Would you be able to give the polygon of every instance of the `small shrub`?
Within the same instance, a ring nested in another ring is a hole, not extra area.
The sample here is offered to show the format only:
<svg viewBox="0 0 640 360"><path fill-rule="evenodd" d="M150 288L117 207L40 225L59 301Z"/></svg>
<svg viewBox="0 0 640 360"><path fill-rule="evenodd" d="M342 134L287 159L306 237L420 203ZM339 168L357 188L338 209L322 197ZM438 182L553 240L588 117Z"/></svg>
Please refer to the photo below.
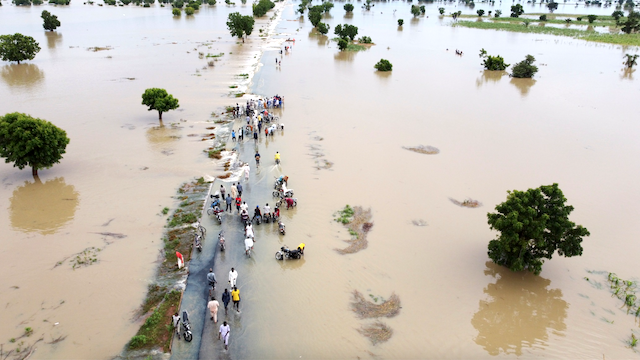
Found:
<svg viewBox="0 0 640 360"><path fill-rule="evenodd" d="M588 20L589 23L593 23L597 18L597 16L595 15L589 15L587 16Z"/></svg>
<svg viewBox="0 0 640 360"><path fill-rule="evenodd" d="M374 65L374 69L375 68L379 71L391 71L393 66L389 61L385 59L381 59L379 62Z"/></svg>
<svg viewBox="0 0 640 360"><path fill-rule="evenodd" d="M352 12L354 10L354 6L352 4L348 3L343 6L345 7L343 7L346 12Z"/></svg>
<svg viewBox="0 0 640 360"><path fill-rule="evenodd" d="M171 5L175 8L181 9L184 5L184 2L179 0L177 1L176 1Z"/></svg>
<svg viewBox="0 0 640 360"><path fill-rule="evenodd" d="M164 207L162 211L163 216L164 215L168 214L168 213L170 209L168 207Z"/></svg>
<svg viewBox="0 0 640 360"><path fill-rule="evenodd" d="M479 9L478 11L477 9L477 13L479 17L482 17L484 15L485 11L483 9Z"/></svg>
<svg viewBox="0 0 640 360"><path fill-rule="evenodd" d="M146 344L148 340L146 336L144 335L137 335L133 337L132 338L129 343L129 348L132 349L140 348Z"/></svg>
<svg viewBox="0 0 640 360"><path fill-rule="evenodd" d="M547 15L543 15L545 14L541 15L540 14L539 20L542 21L547 21Z"/></svg>
<svg viewBox="0 0 640 360"><path fill-rule="evenodd" d="M370 44L372 43L372 39L370 37L366 36L362 36L362 37L358 39L358 41L359 43Z"/></svg>
<svg viewBox="0 0 640 360"><path fill-rule="evenodd" d="M578 21L582 21L582 17L577 17L576 20Z"/></svg>
<svg viewBox="0 0 640 360"><path fill-rule="evenodd" d="M193 8L188 6L188 7L185 8L185 14L189 16L194 14L194 12L195 12Z"/></svg>
<svg viewBox="0 0 640 360"><path fill-rule="evenodd" d="M398 22L398 26L403 26L404 20L402 19L398 19L397 24Z"/></svg>
<svg viewBox="0 0 640 360"><path fill-rule="evenodd" d="M498 18L501 16L502 12L501 10L496 10L495 13L495 17Z"/></svg>
<svg viewBox="0 0 640 360"><path fill-rule="evenodd" d="M338 48L342 51L344 51L348 46L348 41L342 38L341 37L338 41Z"/></svg>
<svg viewBox="0 0 640 360"><path fill-rule="evenodd" d="M329 26L327 24L320 22L317 27L318 31L319 32L323 35L325 35L327 34L329 30Z"/></svg>
<svg viewBox="0 0 640 360"><path fill-rule="evenodd" d="M177 8L173 8L172 12L173 16L180 16L181 14L181 9Z"/></svg>
<svg viewBox="0 0 640 360"><path fill-rule="evenodd" d="M497 71L495 70L502 71L506 69L510 65L505 63L503 58L500 56L494 56L486 55L484 60L482 64L486 70Z"/></svg>
<svg viewBox="0 0 640 360"><path fill-rule="evenodd" d="M524 60L514 65L512 69L512 76L516 78L532 78L538 69L533 63L536 59L532 56L528 54Z"/></svg>
<svg viewBox="0 0 640 360"><path fill-rule="evenodd" d="M445 8L442 7L441 6L438 10L440 14L440 15L444 15L445 11Z"/></svg>

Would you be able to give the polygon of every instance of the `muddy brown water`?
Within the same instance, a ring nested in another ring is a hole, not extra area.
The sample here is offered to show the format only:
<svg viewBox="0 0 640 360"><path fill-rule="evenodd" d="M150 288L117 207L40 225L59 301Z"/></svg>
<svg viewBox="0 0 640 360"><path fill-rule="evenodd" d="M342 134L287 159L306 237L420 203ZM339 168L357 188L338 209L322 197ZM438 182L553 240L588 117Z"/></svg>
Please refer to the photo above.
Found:
<svg viewBox="0 0 640 360"><path fill-rule="evenodd" d="M282 171L289 176L300 205L284 215L288 233L284 239L264 227L252 262L239 281L251 282L251 293L243 293L244 313L233 322L240 328L231 342L246 358L341 357L483 358L515 354L533 358L625 358L636 356L624 343L638 324L617 308L622 304L583 280L589 270L609 270L624 278L637 277L638 230L634 222L640 212L638 122L638 81L621 67L622 56L638 49L579 41L570 38L453 28L436 16L439 4L427 5L427 18L411 19L406 3L379 3L367 14L358 9L348 18L338 2L326 22L355 24L377 44L365 52L339 54L335 43L312 32L311 25L292 13L297 4L286 6L277 33L298 40L277 69L274 64L275 51L267 51L252 87L256 93L285 95L285 134L259 146L264 159L271 160L276 150L283 154ZM43 49L33 62L0 65L0 114L19 110L50 121L65 129L72 140L62 163L40 173L40 183L8 164L1 164L3 206L0 210L4 270L0 275L3 325L0 329L0 343L19 337L27 326L36 331L30 339L68 337L57 345L40 344L34 358L108 358L118 353L140 324L130 320L154 274L165 217L159 215L162 207L175 205L171 197L180 183L194 176L215 176L216 166L200 153L207 144L189 134L206 134L211 112L237 100L228 96L231 85L247 85L241 77L260 57L260 38L241 46L228 36L223 21L231 11L251 12L248 6L204 8L193 18L172 18L166 8L101 7L77 4L53 8L63 24L56 36L41 30L40 8L1 7L1 33L19 32L35 37ZM547 261L539 277L512 273L487 262L487 242L495 236L486 223L486 212L505 199L507 190L535 187L557 181L575 210L570 218L590 229L582 257ZM373 346L355 330L371 322L357 319L348 307L353 289L378 297L398 293L403 307L398 317L382 320L395 331L389 342ZM366 251L346 256L335 253L349 233L332 219L332 214L347 203L372 208L374 224ZM531 53L541 68L534 81L483 72L477 54L481 47L513 64ZM140 94L148 87L164 87L180 100L181 110L165 113L163 125L140 104ZM56 263L91 246L104 248L97 264L73 271L68 263L54 268ZM307 242L305 260L277 263L272 255L282 242L292 246ZM197 58L199 53L226 53L212 69L203 70L207 60ZM391 74L377 74L372 65L383 57L395 65ZM401 147L427 145L441 149L438 155L416 154ZM484 206L474 209L456 207L448 198L479 200ZM270 182L280 172L265 165L258 180ZM316 170L316 156L334 163L330 170ZM557 12L590 12L594 10L564 5ZM104 238L98 232L126 233L126 239ZM429 226L412 226L413 219L424 219ZM111 50L92 52L86 48L112 46ZM406 21L401 31L397 26L398 17ZM463 57L454 56L455 48L465 51Z"/></svg>

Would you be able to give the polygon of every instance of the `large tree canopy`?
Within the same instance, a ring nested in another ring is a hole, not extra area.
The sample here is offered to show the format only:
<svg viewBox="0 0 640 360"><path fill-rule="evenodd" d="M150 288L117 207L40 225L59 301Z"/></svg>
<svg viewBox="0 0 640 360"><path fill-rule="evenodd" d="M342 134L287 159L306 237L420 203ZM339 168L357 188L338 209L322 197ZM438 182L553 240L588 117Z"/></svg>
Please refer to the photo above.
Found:
<svg viewBox="0 0 640 360"><path fill-rule="evenodd" d="M498 238L489 242L488 249L488 255L495 263L509 268L514 271L528 270L534 272L537 276L541 271L544 258L551 259L555 251L566 257L577 256L581 255L583 250L581 245L582 237L591 235L587 229L570 221L568 216L575 208L565 205L566 199L556 183L525 191L510 191L506 201L496 206L497 213L488 213L488 222L492 229L500 231Z"/></svg>
<svg viewBox="0 0 640 360"><path fill-rule="evenodd" d="M245 35L251 35L255 21L252 16L242 16L239 12L235 12L228 15L228 20L226 24L230 31L231 35L236 37L241 38Z"/></svg>
<svg viewBox="0 0 640 360"><path fill-rule="evenodd" d="M142 95L142 104L149 106L148 111L155 110L159 111L159 119L162 120L162 113L171 110L177 109L179 105L178 99L175 98L164 89L156 88L148 88Z"/></svg>
<svg viewBox="0 0 640 360"><path fill-rule="evenodd" d="M3 61L15 61L19 63L22 61L34 59L36 55L41 49L35 39L29 36L25 36L19 33L11 35L0 35L0 56Z"/></svg>
<svg viewBox="0 0 640 360"><path fill-rule="evenodd" d="M6 163L13 162L15 167L22 169L26 166L32 167L32 175L37 176L38 169L49 168L59 162L65 152L66 146L69 142L65 131L57 127L50 122L29 116L25 114L16 112L7 114L0 118L0 157L4 157Z"/></svg>
<svg viewBox="0 0 640 360"><path fill-rule="evenodd" d="M61 24L56 15L54 15L45 10L43 10L41 16L43 20L43 26L45 30L53 31L54 30L61 25Z"/></svg>

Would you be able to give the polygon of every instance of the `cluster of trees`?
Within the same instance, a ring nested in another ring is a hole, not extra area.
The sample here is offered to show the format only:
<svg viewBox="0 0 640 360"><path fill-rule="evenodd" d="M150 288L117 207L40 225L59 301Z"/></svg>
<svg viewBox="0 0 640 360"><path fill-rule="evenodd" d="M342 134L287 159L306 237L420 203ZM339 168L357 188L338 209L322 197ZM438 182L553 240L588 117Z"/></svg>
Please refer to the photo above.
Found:
<svg viewBox="0 0 640 360"><path fill-rule="evenodd" d="M616 18L616 24L621 27L622 31L627 34L636 33L640 32L640 12L632 11L629 12L628 16L624 19L624 12L615 12L611 15Z"/></svg>
<svg viewBox="0 0 640 360"><path fill-rule="evenodd" d="M226 24L232 36L243 38L244 35L251 35L255 21L253 17L248 15L244 16L237 12L229 14L227 23Z"/></svg>
<svg viewBox="0 0 640 360"><path fill-rule="evenodd" d="M423 15L425 14L426 10L425 6L423 5L417 6L419 5L412 5L411 8L411 14L415 17L416 17L422 14Z"/></svg>
<svg viewBox="0 0 640 360"><path fill-rule="evenodd" d="M339 36L338 42L338 46L341 51L346 49L348 47L349 41L353 41L357 35L358 31L358 27L349 24L339 25L334 28L334 33Z"/></svg>
<svg viewBox="0 0 640 360"><path fill-rule="evenodd" d="M43 26L45 30L53 31L54 30L61 25L61 24L56 15L54 15L45 10L43 11L42 12L41 17L43 20Z"/></svg>
<svg viewBox="0 0 640 360"><path fill-rule="evenodd" d="M13 166L22 169L26 167L31 167L33 177L38 176L38 169L49 168L60 161L70 140L66 135L66 132L47 121L32 117L26 114L16 112L0 117L0 157L5 158L6 163L13 162Z"/></svg>
<svg viewBox="0 0 640 360"><path fill-rule="evenodd" d="M4 61L16 61L18 64L22 61L34 59L36 55L41 49L33 37L23 35L19 33L11 35L0 35L0 58Z"/></svg>
<svg viewBox="0 0 640 360"><path fill-rule="evenodd" d="M253 10L253 15L256 17L261 17L265 15L268 11L272 9L275 5L272 1L268 0L260 0L257 4L253 4L252 6Z"/></svg>
<svg viewBox="0 0 640 360"><path fill-rule="evenodd" d="M393 66L389 61L385 59L382 59L374 65L374 68L379 71L391 71Z"/></svg>
<svg viewBox="0 0 640 360"><path fill-rule="evenodd" d="M570 221L568 217L574 208L565 204L566 199L556 183L525 191L509 191L506 201L496 206L496 213L488 213L488 223L492 229L498 230L501 234L495 239L490 241L488 247L488 256L496 264L507 267L513 271L530 271L537 275L541 272L544 259L551 259L556 250L561 256L569 257L582 255L583 249L581 245L583 237L591 235L587 229Z"/></svg>
<svg viewBox="0 0 640 360"><path fill-rule="evenodd" d="M535 59L532 55L527 55L524 60L515 64L512 68L511 76L518 78L532 78L538 70L537 66L533 65ZM482 64L485 70L498 71L504 71L511 64L506 64L501 56L494 56L488 55L486 49L481 49L480 52L479 57L483 59Z"/></svg>

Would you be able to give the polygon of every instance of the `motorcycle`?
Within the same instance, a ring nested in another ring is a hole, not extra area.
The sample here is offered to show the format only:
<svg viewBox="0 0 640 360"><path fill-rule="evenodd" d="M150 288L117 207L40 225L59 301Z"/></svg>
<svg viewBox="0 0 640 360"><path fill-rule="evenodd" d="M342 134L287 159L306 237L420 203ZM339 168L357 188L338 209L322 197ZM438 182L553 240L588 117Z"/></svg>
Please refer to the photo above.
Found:
<svg viewBox="0 0 640 360"><path fill-rule="evenodd" d="M293 189L286 189L286 186L283 185L279 190L274 190L272 194L274 196L272 197L284 198L289 197L293 197L294 194Z"/></svg>
<svg viewBox="0 0 640 360"><path fill-rule="evenodd" d="M276 204L277 207L280 207L284 205L287 205L287 208L292 207L298 206L297 205L297 198L291 198L292 200L293 201L291 206L289 206L285 200L286 199L280 199Z"/></svg>
<svg viewBox="0 0 640 360"><path fill-rule="evenodd" d="M271 214L263 214L263 215L262 219L264 223L269 223L271 219Z"/></svg>
<svg viewBox="0 0 640 360"><path fill-rule="evenodd" d="M285 226L283 222L281 221L279 221L278 224L279 231L281 235L285 235L286 233Z"/></svg>
<svg viewBox="0 0 640 360"><path fill-rule="evenodd" d="M191 342L193 337L189 320L188 313L185 309L182 313L181 328L183 330L183 334L184 338L187 342Z"/></svg>
<svg viewBox="0 0 640 360"><path fill-rule="evenodd" d="M201 252L202 250L202 244L201 240L202 238L200 234L195 234L195 248L199 251Z"/></svg>
<svg viewBox="0 0 640 360"><path fill-rule="evenodd" d="M303 250L299 248L294 250L290 250L285 244L284 246L282 246L280 251L276 252L275 257L277 260L290 259L300 259L303 254Z"/></svg>
<svg viewBox="0 0 640 360"><path fill-rule="evenodd" d="M245 227L248 223L250 223L249 218L249 217L248 213L244 212L241 215L241 220Z"/></svg>
<svg viewBox="0 0 640 360"><path fill-rule="evenodd" d="M255 220L256 224L259 225L260 225L262 221L262 217L256 214L256 216L255 214L253 220Z"/></svg>
<svg viewBox="0 0 640 360"><path fill-rule="evenodd" d="M276 178L275 179L274 184L274 188L275 190L279 190L282 186L282 185L287 183L288 177L289 176L281 176Z"/></svg>
<svg viewBox="0 0 640 360"><path fill-rule="evenodd" d="M215 215L216 219L220 225L222 223L222 219L220 214L224 211L219 208L220 202L218 198L220 196L216 195L211 195L211 198L215 198L214 199L209 209L207 209L207 214L210 215Z"/></svg>
<svg viewBox="0 0 640 360"><path fill-rule="evenodd" d="M221 231L218 237L220 246L220 250L223 251L225 250L225 239L223 235L224 233L224 231Z"/></svg>

